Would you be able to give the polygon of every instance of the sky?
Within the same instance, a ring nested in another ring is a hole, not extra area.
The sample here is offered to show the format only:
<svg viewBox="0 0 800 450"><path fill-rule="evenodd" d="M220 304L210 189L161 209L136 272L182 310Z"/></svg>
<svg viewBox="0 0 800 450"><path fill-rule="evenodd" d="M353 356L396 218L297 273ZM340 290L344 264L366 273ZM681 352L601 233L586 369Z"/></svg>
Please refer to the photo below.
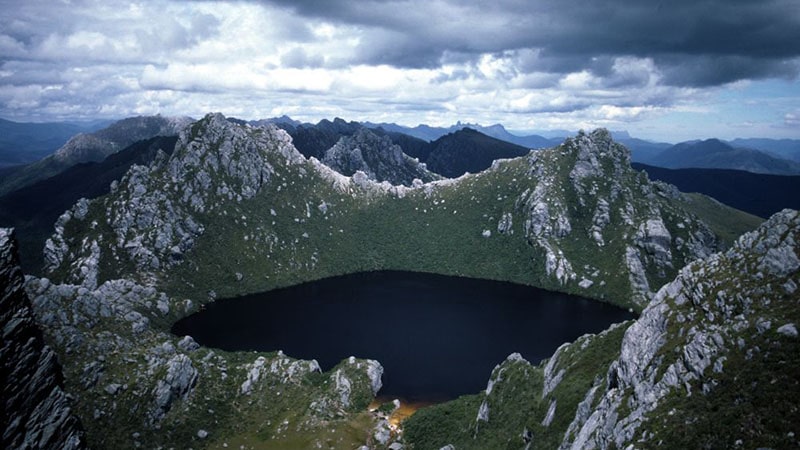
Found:
<svg viewBox="0 0 800 450"><path fill-rule="evenodd" d="M488 125L500 123L520 134L541 130L606 128L629 131L633 136L667 142L706 138L764 137L800 138L800 0L366 0L244 0L234 1L0 0L0 118L28 122L116 119L137 115L200 116L212 111L249 120L285 115L308 123L338 117L348 120L448 126L458 121Z"/></svg>

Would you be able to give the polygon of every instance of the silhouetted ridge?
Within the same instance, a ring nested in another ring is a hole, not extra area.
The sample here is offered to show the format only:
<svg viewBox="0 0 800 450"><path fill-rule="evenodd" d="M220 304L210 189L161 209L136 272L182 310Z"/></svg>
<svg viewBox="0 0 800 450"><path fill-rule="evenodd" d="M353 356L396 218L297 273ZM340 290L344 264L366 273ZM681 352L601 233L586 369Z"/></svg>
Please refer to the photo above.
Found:
<svg viewBox="0 0 800 450"><path fill-rule="evenodd" d="M469 128L465 128L442 137L432 143L433 147L429 157L425 161L429 169L444 176L453 178L460 176L467 172L476 173L489 168L494 160L499 159L519 157L528 154L529 149L491 137Z"/></svg>

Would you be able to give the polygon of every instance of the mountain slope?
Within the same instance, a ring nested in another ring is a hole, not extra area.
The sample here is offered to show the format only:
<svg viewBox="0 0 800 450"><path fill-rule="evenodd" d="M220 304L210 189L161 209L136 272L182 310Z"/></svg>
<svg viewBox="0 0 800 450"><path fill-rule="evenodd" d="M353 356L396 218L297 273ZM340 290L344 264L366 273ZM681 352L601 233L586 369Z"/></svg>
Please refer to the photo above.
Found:
<svg viewBox="0 0 800 450"><path fill-rule="evenodd" d="M0 226L16 227L20 251L21 264L26 273L38 274L41 269L43 260L41 250L47 237L52 233L53 225L58 217L81 198L91 199L108 193L113 182L119 180L133 164L149 165L161 151L167 156L173 152L177 137L157 137L138 142L106 158L101 162L92 162L77 164L60 173L9 193L0 197Z"/></svg>
<svg viewBox="0 0 800 450"><path fill-rule="evenodd" d="M81 132L87 131L92 126L67 123L21 123L0 119L0 167L31 163L52 153L66 143L69 138Z"/></svg>
<svg viewBox="0 0 800 450"><path fill-rule="evenodd" d="M800 162L800 140L796 139L776 139L754 138L737 138L730 142L731 146L755 149L797 162Z"/></svg>
<svg viewBox="0 0 800 450"><path fill-rule="evenodd" d="M424 165L404 154L400 146L393 144L391 139L387 136L380 137L366 128L361 128L351 136L344 136L333 146L325 152L320 161L337 171L347 176L352 176L358 171L362 172L370 179L380 182L386 181L394 185L403 185L410 186L415 179L425 183L441 178L427 170Z"/></svg>
<svg viewBox="0 0 800 450"><path fill-rule="evenodd" d="M177 134L177 130L183 127L192 120L185 118L167 118L159 116L144 116L124 119L96 132L85 134L79 134L73 137L53 154L41 160L18 169L0 181L0 194L4 194L57 174L78 163L102 161L105 157L122 149L138 141L158 136L173 136Z"/></svg>
<svg viewBox="0 0 800 450"><path fill-rule="evenodd" d="M424 161L431 170L444 176L452 178L460 176L467 172L476 173L489 168L494 160L518 157L525 155L529 152L528 148L523 147L493 138L472 129L466 128L442 137L432 142L432 148L429 157Z"/></svg>
<svg viewBox="0 0 800 450"><path fill-rule="evenodd" d="M765 218L785 208L800 209L800 197L795 193L800 192L800 176L791 176L760 174L743 171L719 169L669 169L634 163L632 167L637 170L644 170L652 180L659 180L674 185L683 192L698 192L714 198L721 202L738 209Z"/></svg>
<svg viewBox="0 0 800 450"><path fill-rule="evenodd" d="M26 286L37 316L60 355L70 362L64 369L70 385L76 387L77 408L97 448L269 445L314 448L332 441L353 449L368 442L384 448L400 437L391 434L385 416L365 410L381 385L382 368L377 362L349 358L325 374L311 361L296 361L282 353L218 352L197 346L191 338L168 335L170 323L215 300L340 274L381 269L414 270L513 281L584 295L641 311L659 287L674 277L685 263L707 255L726 242L711 231L730 227L736 211L720 205L723 221L710 215L707 221L687 210L688 199L670 186L652 182L630 167L629 152L604 130L579 134L558 147L495 163L481 173L406 187L374 182L363 176L347 177L298 152L287 133L273 126L241 126L213 113L183 129L170 158L157 158L148 166L133 166L105 197L80 201L58 219L56 231L46 244L47 278L29 278ZM605 351L621 339L622 327L595 347L595 369L618 357ZM572 398L582 398L598 372L584 369L573 378Z"/></svg>
<svg viewBox="0 0 800 450"><path fill-rule="evenodd" d="M534 367L515 353L493 370L485 392L419 411L404 424L406 443L412 448L440 448L450 445L460 449L483 448L554 448L569 449L651 447L686 448L790 448L799 442L793 431L800 415L797 408L800 367L797 325L800 320L797 279L800 268L800 213L785 209L755 231L742 236L730 250L687 265L672 282L663 287L636 321L624 323L597 335L586 335L559 348L552 358Z"/></svg>
<svg viewBox="0 0 800 450"><path fill-rule="evenodd" d="M668 168L710 168L742 170L757 173L784 175L793 175L800 174L800 164L790 161L774 157L760 151L734 147L717 139L709 139L704 141L689 142L677 144L663 151L649 160L647 164Z"/></svg>

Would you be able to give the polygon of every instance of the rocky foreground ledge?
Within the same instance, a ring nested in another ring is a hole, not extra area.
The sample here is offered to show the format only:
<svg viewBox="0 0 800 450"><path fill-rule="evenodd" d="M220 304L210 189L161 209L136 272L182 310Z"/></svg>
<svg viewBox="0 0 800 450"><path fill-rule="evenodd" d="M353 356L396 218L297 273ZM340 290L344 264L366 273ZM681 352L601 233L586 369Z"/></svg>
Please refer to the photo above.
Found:
<svg viewBox="0 0 800 450"><path fill-rule="evenodd" d="M3 288L0 315L3 331L1 354L2 382L3 449L155 448L224 447L230 442L261 442L265 434L275 441L307 439L308 445L339 439L351 432L349 423L353 415L365 410L381 386L382 367L375 361L350 358L324 373L315 361L295 360L278 351L270 353L220 353L199 347L190 336L180 338L163 331L170 314L193 308L190 301L171 298L153 288L125 280L109 280L92 289L84 285L56 284L45 278L23 277L17 258L17 244L11 229L0 229L0 284ZM388 423L377 414L364 416L355 432L372 440L375 432L385 443L389 440ZM56 351L65 362L63 372L57 361ZM341 433L327 436L339 426Z"/></svg>
<svg viewBox="0 0 800 450"><path fill-rule="evenodd" d="M0 323L2 327L2 343L0 347L0 372L2 376L0 384L0 400L2 404L2 449L43 449L47 448L70 449L85 449L84 432L71 407L72 401L63 389L63 376L55 353L46 345L41 331L34 321L30 302L23 288L24 280L19 265L16 241L12 230L0 228Z"/></svg>
<svg viewBox="0 0 800 450"><path fill-rule="evenodd" d="M682 269L676 279L660 289L638 320L615 326L597 335L586 335L558 349L552 358L535 367L515 354L494 369L484 394L421 411L405 424L406 438L416 448L496 448L499 444L506 448L617 449L650 448L797 448L800 419L800 340L797 328L800 322L800 212L784 209L754 231L741 236L730 250L691 263Z"/></svg>

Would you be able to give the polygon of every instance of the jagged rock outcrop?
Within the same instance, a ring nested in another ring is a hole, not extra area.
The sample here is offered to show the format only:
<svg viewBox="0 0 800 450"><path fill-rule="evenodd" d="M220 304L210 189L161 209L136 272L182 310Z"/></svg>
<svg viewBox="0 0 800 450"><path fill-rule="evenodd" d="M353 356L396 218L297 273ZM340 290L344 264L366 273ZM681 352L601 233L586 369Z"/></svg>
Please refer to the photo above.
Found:
<svg viewBox="0 0 800 450"><path fill-rule="evenodd" d="M415 179L425 182L436 180L439 176L427 170L424 164L406 155L398 145L393 144L391 139L387 136L379 136L366 128L361 128L350 136L344 136L333 146L325 152L320 161L348 177L359 171L365 173L369 178L379 182L386 181L394 185L401 185L411 186Z"/></svg>
<svg viewBox="0 0 800 450"><path fill-rule="evenodd" d="M753 359L751 368L728 368L726 364L732 352L743 351L757 336L774 333L768 340L780 344L780 339L794 339L791 333L780 336L770 328L772 323L790 324L797 317L798 305L797 283L800 266L800 213L785 209L771 218L757 230L742 236L730 250L690 264L681 270L677 278L661 289L633 326L628 329L622 342L620 357L609 366L608 382L591 414L580 414L565 437L562 448L623 448L639 439L647 439L646 421L668 395L695 396L698 402L716 395L717 377L725 370L746 370L763 371L762 376L769 378L770 367L762 367ZM592 403L597 392L593 389L587 393L585 403ZM761 351L756 345L747 350L748 354ZM796 342L789 340L782 344L798 346Z"/></svg>
<svg viewBox="0 0 800 450"><path fill-rule="evenodd" d="M47 272L67 271L69 279L83 282L93 274L89 263L100 259L100 246L112 259L128 259L144 274L179 263L205 229L196 216L201 214L218 213L224 202L239 202L253 197L263 185L270 182L273 172L268 155L281 154L289 164L306 161L291 144L288 134L270 125L259 128L242 127L228 121L220 114L210 114L203 119L181 130L176 148L171 156L158 158L149 166L133 166L121 181L112 185L112 196L95 207L103 213L104 225L113 230L113 236L67 243L62 230L70 220L86 220L85 209L68 211L57 222L55 235L46 243ZM98 227L96 219L90 226ZM82 260L87 264L76 264Z"/></svg>
<svg viewBox="0 0 800 450"><path fill-rule="evenodd" d="M63 376L55 353L46 345L41 331L36 324L31 311L30 301L23 288L24 279L19 266L15 238L12 230L0 227L0 323L3 329L0 347L0 373L2 373L0 419L3 424L2 447L8 449L35 449L44 448L77 449L85 448L84 432L79 421L73 414L70 397L63 391Z"/></svg>
<svg viewBox="0 0 800 450"><path fill-rule="evenodd" d="M625 147L614 142L609 132L601 129L588 134L582 132L555 148L531 153L527 158L530 167L529 176L537 185L519 195L515 205L525 219L523 228L527 239L544 253L544 271L561 285L576 283L586 287L605 282L604 275L595 262L564 250L578 242L584 243L582 253L593 247L599 252L616 259L626 272L635 305L644 306L652 295L652 288L660 286L675 269L677 252L679 263L706 256L718 248L718 241L704 223L675 205L673 201L683 195L666 185L653 183L630 168L630 153Z"/></svg>

